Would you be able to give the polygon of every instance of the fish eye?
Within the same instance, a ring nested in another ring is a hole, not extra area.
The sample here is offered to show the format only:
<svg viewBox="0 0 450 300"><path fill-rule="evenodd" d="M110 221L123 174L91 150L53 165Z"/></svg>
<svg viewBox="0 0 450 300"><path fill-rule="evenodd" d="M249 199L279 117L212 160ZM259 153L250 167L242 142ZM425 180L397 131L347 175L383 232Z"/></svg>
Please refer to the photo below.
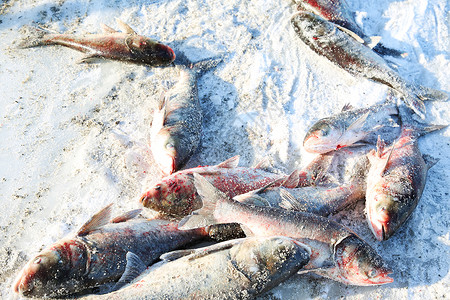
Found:
<svg viewBox="0 0 450 300"><path fill-rule="evenodd" d="M154 189L157 190L161 190L161 185L157 184L159 185L156 185Z"/></svg>
<svg viewBox="0 0 450 300"><path fill-rule="evenodd" d="M320 132L322 136L327 136L329 133L330 132L330 128L328 126L326 127L321 129Z"/></svg>
<svg viewBox="0 0 450 300"><path fill-rule="evenodd" d="M39 257L37 257L34 261L33 263L35 264L39 264L41 262L41 258Z"/></svg>
<svg viewBox="0 0 450 300"><path fill-rule="evenodd" d="M166 148L171 149L175 148L173 147L175 146L171 143L167 143L166 146Z"/></svg>
<svg viewBox="0 0 450 300"><path fill-rule="evenodd" d="M375 277L377 275L377 271L375 269L371 269L367 274L368 277L371 278Z"/></svg>

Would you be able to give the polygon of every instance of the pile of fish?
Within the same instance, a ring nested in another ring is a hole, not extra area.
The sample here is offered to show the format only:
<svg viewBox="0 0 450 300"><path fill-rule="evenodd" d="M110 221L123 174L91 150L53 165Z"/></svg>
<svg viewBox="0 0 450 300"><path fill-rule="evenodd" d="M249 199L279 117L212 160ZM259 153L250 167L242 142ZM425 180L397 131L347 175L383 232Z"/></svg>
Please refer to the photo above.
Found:
<svg viewBox="0 0 450 300"><path fill-rule="evenodd" d="M36 28L26 28L27 38L18 45L23 48L47 45L63 45L86 53L83 63L99 58L120 60L154 66L174 66L180 73L178 84L163 94L153 117L150 148L163 178L140 197L141 206L161 213L157 219L140 218L141 208L111 219L112 204L106 207L91 218L74 234L47 247L25 265L13 286L14 291L25 297L78 297L114 299L249 299L267 291L297 272L304 274L311 272L345 284L365 286L390 283L392 271L374 249L354 232L328 217L365 199L367 223L376 238L381 241L389 239L408 219L417 205L425 186L427 170L438 161L419 152L418 137L447 126L425 124L414 120L414 113L425 119L424 99L446 100L447 94L406 82L380 55L405 56L402 52L379 44L379 38L366 36L356 23L344 0L319 0L297 2L299 11L291 18L291 23L300 40L314 51L353 75L364 77L388 86L390 90L384 102L367 108L355 109L348 104L337 114L317 121L307 132L303 144L306 151L317 153L317 157L303 169L284 174L269 169L265 160L253 167L238 167L239 155L218 164L181 170L197 149L201 139L202 115L198 97L197 82L199 76L217 66L222 60L212 59L195 63L177 61L174 51L168 46L139 35L120 20L121 33L103 24L104 34L79 36L52 33ZM207 240L209 245L196 249L197 242ZM98 295L87 295L105 286Z"/></svg>

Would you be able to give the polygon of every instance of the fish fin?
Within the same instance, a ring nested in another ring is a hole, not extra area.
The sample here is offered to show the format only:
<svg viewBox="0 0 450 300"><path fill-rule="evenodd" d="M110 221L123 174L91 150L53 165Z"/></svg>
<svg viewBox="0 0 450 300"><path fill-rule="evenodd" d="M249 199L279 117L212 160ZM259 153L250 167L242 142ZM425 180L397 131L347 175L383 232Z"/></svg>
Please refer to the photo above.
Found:
<svg viewBox="0 0 450 300"><path fill-rule="evenodd" d="M147 267L144 263L137 255L132 252L127 252L126 257L126 265L125 270L118 282L114 285L113 290L114 291L119 289L125 285L130 283L135 279L147 269Z"/></svg>
<svg viewBox="0 0 450 300"><path fill-rule="evenodd" d="M87 234L92 231L96 230L109 223L111 218L111 208L113 204L114 203L111 203L97 213L92 216L85 224L81 226L76 235L79 236L83 236Z"/></svg>
<svg viewBox="0 0 450 300"><path fill-rule="evenodd" d="M167 261L172 261L178 259L182 257L187 257L188 260L192 260L200 258L208 255L213 253L228 249L241 242L245 239L240 237L240 239L236 239L222 242L205 247L194 249L182 250L178 250L166 253L161 255L160 259Z"/></svg>
<svg viewBox="0 0 450 300"><path fill-rule="evenodd" d="M311 268L303 269L297 272L297 274L303 274L311 272L319 272L328 271L336 267L334 263L328 262L325 263L320 267Z"/></svg>
<svg viewBox="0 0 450 300"><path fill-rule="evenodd" d="M122 32L129 34L133 34L136 35L137 33L127 24L121 20L117 18L116 17L116 21L118 25Z"/></svg>
<svg viewBox="0 0 450 300"><path fill-rule="evenodd" d="M112 223L118 223L125 222L136 217L137 216L142 212L142 209L137 209L130 211L123 214L112 219L111 222Z"/></svg>
<svg viewBox="0 0 450 300"><path fill-rule="evenodd" d="M269 158L270 157L266 156L260 160L254 167L256 169L266 169L270 167L271 165L269 159Z"/></svg>
<svg viewBox="0 0 450 300"><path fill-rule="evenodd" d="M197 71L197 73L202 74L216 67L223 61L223 57L218 57L214 58L210 58L202 60L190 65L190 69L191 68Z"/></svg>
<svg viewBox="0 0 450 300"><path fill-rule="evenodd" d="M117 33L118 31L105 24L101 23L100 26L103 33Z"/></svg>
<svg viewBox="0 0 450 300"><path fill-rule="evenodd" d="M360 131L370 112L367 112L361 116L356 120L348 127L346 131Z"/></svg>
<svg viewBox="0 0 450 300"><path fill-rule="evenodd" d="M153 116L153 118L151 126L159 130L160 129L164 126L164 123L167 117L166 109L167 105L168 98L165 92L162 92L158 103L158 109L154 111Z"/></svg>
<svg viewBox="0 0 450 300"><path fill-rule="evenodd" d="M281 199L280 206L281 207L287 210L294 210L298 211L300 210L298 206L298 200L290 193L285 189L280 189L280 195Z"/></svg>
<svg viewBox="0 0 450 300"><path fill-rule="evenodd" d="M362 44L366 44L365 43L364 39L363 39L358 35L352 31L346 28L335 23L333 23L337 28L349 35L357 41Z"/></svg>
<svg viewBox="0 0 450 300"><path fill-rule="evenodd" d="M271 207L271 203L264 198L256 194L259 193L261 189L259 189L248 193L239 195L234 197L233 199L241 203L254 205L259 206L264 206Z"/></svg>
<svg viewBox="0 0 450 300"><path fill-rule="evenodd" d="M381 36L373 36L369 37L370 41L366 43L364 44L371 49L373 49L381 40Z"/></svg>
<svg viewBox="0 0 450 300"><path fill-rule="evenodd" d="M416 89L416 94L421 100L436 101L442 101L444 102L448 100L448 93L435 89L423 86L418 86L414 89Z"/></svg>
<svg viewBox="0 0 450 300"><path fill-rule="evenodd" d="M350 103L346 103L343 107L341 111L343 112L345 111L352 110L353 108L353 107Z"/></svg>
<svg viewBox="0 0 450 300"><path fill-rule="evenodd" d="M406 95L403 95L402 99L410 109L412 109L421 119L425 119L426 109L425 105L422 99L418 96L414 94L410 94Z"/></svg>
<svg viewBox="0 0 450 300"><path fill-rule="evenodd" d="M299 170L296 169L291 173L281 185L282 186L288 188L294 188L298 186L300 179L300 174Z"/></svg>
<svg viewBox="0 0 450 300"><path fill-rule="evenodd" d="M387 158L386 158L384 167L381 170L381 175L383 175L385 171L389 161L392 155L394 148L395 142L394 142L389 153Z"/></svg>
<svg viewBox="0 0 450 300"><path fill-rule="evenodd" d="M194 211L191 215L184 218L180 221L179 225L179 229L184 230L208 226L209 225L213 225L218 223L215 219L213 214L217 203L224 200L229 198L225 194L213 186L207 179L200 175L194 172L194 183L197 191L201 198L203 205L199 210Z"/></svg>
<svg viewBox="0 0 450 300"><path fill-rule="evenodd" d="M221 168L235 168L238 166L240 157L241 156L237 155L235 156L230 158L222 162L217 165L216 166L216 167Z"/></svg>
<svg viewBox="0 0 450 300"><path fill-rule="evenodd" d="M25 37L18 43L17 48L22 49L41 46L47 44L45 41L47 35L50 34L48 30L42 28L38 28L33 26L24 25L20 30Z"/></svg>
<svg viewBox="0 0 450 300"><path fill-rule="evenodd" d="M422 154L422 156L428 169L429 169L435 165L439 160L438 158L435 158L431 156L426 154Z"/></svg>
<svg viewBox="0 0 450 300"><path fill-rule="evenodd" d="M80 59L77 63L79 64L88 63L86 64L98 62L100 60L105 60L103 59L105 58L98 54L90 54Z"/></svg>
<svg viewBox="0 0 450 300"><path fill-rule="evenodd" d="M240 224L242 230L246 236L247 237L251 237L255 236L255 235L248 226L244 225L245 224Z"/></svg>
<svg viewBox="0 0 450 300"><path fill-rule="evenodd" d="M384 141L382 140L380 135L378 135L378 137L376 145L376 153L375 153L378 158L382 158L381 157L384 151L385 145Z"/></svg>

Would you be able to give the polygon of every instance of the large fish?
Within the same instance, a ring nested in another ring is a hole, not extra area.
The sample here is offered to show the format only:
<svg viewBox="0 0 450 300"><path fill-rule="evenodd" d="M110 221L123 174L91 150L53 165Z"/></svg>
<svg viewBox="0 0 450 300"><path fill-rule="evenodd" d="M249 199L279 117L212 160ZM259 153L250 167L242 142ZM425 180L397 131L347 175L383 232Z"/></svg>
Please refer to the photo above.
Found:
<svg viewBox="0 0 450 300"><path fill-rule="evenodd" d="M131 27L119 20L117 21L123 32L119 32L103 24L102 23L103 34L88 34L79 36L71 34L61 34L51 33L37 28L25 27L24 29L29 35L18 46L24 48L51 45L59 45L71 48L88 54L81 62L88 62L100 58L125 61L153 66L163 66L168 65L175 60L175 52L168 46L144 36L138 35Z"/></svg>
<svg viewBox="0 0 450 300"><path fill-rule="evenodd" d="M295 187L298 183L298 172L293 172L290 176L272 173L265 171L258 165L254 168L238 167L239 160L239 156L235 156L217 165L192 168L176 172L169 176L165 177L158 183L141 197L140 201L144 206L165 214L177 217L184 216L201 207L201 201L198 196L194 183L193 174L201 174L211 181L213 185L231 197L251 191L262 187L278 179L284 179L278 183L288 187Z"/></svg>
<svg viewBox="0 0 450 300"><path fill-rule="evenodd" d="M317 214L321 216L326 216L336 213L360 200L364 199L366 187L365 183L368 166L368 160L364 154L362 161L353 168L354 173L349 181L342 184L336 183L327 183L322 185L318 185L294 188L276 187L269 185L260 189L244 194L236 196L233 199L242 203L263 206L276 207Z"/></svg>
<svg viewBox="0 0 450 300"><path fill-rule="evenodd" d="M237 222L247 229L246 233L258 236L265 236L280 235L293 238L305 244L311 248L311 254L310 263L304 268L315 270L316 273L347 284L358 285L373 285L389 283L394 280L387 275L393 271L386 267L381 257L365 242L349 229L331 220L314 214L274 208L256 206L243 204L233 200L217 189L207 180L198 174L194 174L197 191L202 196L203 205L201 209L194 212L180 222L180 229L188 229L212 224Z"/></svg>
<svg viewBox="0 0 450 300"><path fill-rule="evenodd" d="M178 230L178 224L170 221L163 220L131 219L141 211L136 210L110 220L111 204L91 218L74 236L67 237L46 248L28 262L19 274L13 286L14 291L25 297L57 297L75 293L119 279L125 270L126 262L126 252L131 251L140 257L145 264L149 265L159 258L161 254L178 248L209 235L203 228L187 231Z"/></svg>
<svg viewBox="0 0 450 300"><path fill-rule="evenodd" d="M422 156L419 150L417 141L419 137L432 131L441 129L447 126L434 125L418 127L413 125L403 125L401 135L397 141L389 147L385 147L383 143L380 139L377 145L377 149L372 151L367 155L370 161L371 166L368 175L366 197L366 214L369 226L377 239L381 241L389 239L410 216L417 205L425 186L427 173L428 169L437 162L431 158L426 156Z"/></svg>
<svg viewBox="0 0 450 300"><path fill-rule="evenodd" d="M380 37L368 37L362 30L355 20L354 14L350 9L346 1L344 0L296 0L295 2L299 11L306 11L317 15L340 26L340 29L347 33L358 41L371 48L378 53L382 55L401 56L405 56L406 54L398 50L387 48L379 43Z"/></svg>
<svg viewBox="0 0 450 300"><path fill-rule="evenodd" d="M256 296L271 289L301 269L309 260L309 249L304 245L292 239L284 237L277 237L257 238L254 237L230 241L203 248L186 251L180 250L182 255L185 251L188 255L168 262L156 268L151 268L143 273L135 282L115 292L99 296L93 296L94 299L168 299L252 299ZM128 254L130 269L146 269L133 255ZM177 257L181 254L176 252L163 255L164 258Z"/></svg>
<svg viewBox="0 0 450 300"><path fill-rule="evenodd" d="M162 98L158 108L154 114L151 130L151 139L150 143L152 152L156 162L164 175L167 176L181 168L189 159L195 151L200 143L202 128L202 113L198 96L197 83L197 79L200 74L217 65L218 61L210 60L206 60L187 67L182 65L178 66L180 74L178 83L171 89Z"/></svg>
<svg viewBox="0 0 450 300"><path fill-rule="evenodd" d="M400 135L400 126L398 123L398 109L395 103L387 102L383 104L377 104L366 108L354 109L349 105L344 106L341 112L335 115L321 119L314 124L308 131L304 139L303 144L306 151L316 153L323 153L349 146L362 142L376 143L376 136L381 135L388 141L392 142Z"/></svg>
<svg viewBox="0 0 450 300"><path fill-rule="evenodd" d="M401 94L406 104L418 114L421 118L425 117L426 108L422 100L427 99L446 100L449 96L442 92L419 86L408 83L395 71L387 64L385 60L370 49L343 32L334 24L316 15L304 12L300 12L291 19L291 23L298 37L315 52L325 57L332 62L351 74L357 76L361 76L386 85Z"/></svg>

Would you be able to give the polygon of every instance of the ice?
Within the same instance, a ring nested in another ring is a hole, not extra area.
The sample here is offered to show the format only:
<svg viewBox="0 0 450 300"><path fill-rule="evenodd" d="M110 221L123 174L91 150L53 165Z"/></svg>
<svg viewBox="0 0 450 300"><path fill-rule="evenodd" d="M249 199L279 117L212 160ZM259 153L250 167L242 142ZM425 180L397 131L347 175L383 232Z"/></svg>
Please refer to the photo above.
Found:
<svg viewBox="0 0 450 300"><path fill-rule="evenodd" d="M21 36L18 29L24 25L40 25L60 32L99 33L101 22L117 29L115 18L122 19L138 32L168 44L194 61L211 57L224 57L223 62L199 79L199 94L204 116L202 145L186 166L212 165L241 154L241 165L250 166L269 154L271 163L284 173L305 165L315 156L303 151L302 142L308 127L320 118L339 112L347 102L358 108L382 102L386 91L385 86L349 75L312 51L297 38L288 21L295 9L290 1L254 0L221 1L217 0L126 1L88 1L24 0L3 2L0 17L0 199L3 208L0 212L0 296L4 300L18 298L11 290L13 280L26 261L46 246L75 231L96 212L111 202L115 203L113 215L139 207L138 197L160 175L149 150L148 139L153 110L157 107L161 92L176 83L176 72L170 68L152 68L117 62L102 61L95 64L79 64L82 53L62 47L15 49L15 43ZM450 292L449 213L450 128L422 137L419 143L422 152L441 160L430 169L424 193L412 217L398 233L386 242L377 243L366 224L363 203L336 216L339 221L353 229L379 252L394 270L394 283L378 287L351 287L314 275L298 274L260 298L291 299L325 298L374 299L445 298ZM409 55L404 59L388 59L398 65L398 72L412 82L450 92L450 71L448 5L447 0L407 1L384 0L374 1L348 0L349 7L357 14L357 20L367 35L381 35L383 45L406 51ZM427 122L446 125L450 119L450 102L429 102L427 106Z"/></svg>

